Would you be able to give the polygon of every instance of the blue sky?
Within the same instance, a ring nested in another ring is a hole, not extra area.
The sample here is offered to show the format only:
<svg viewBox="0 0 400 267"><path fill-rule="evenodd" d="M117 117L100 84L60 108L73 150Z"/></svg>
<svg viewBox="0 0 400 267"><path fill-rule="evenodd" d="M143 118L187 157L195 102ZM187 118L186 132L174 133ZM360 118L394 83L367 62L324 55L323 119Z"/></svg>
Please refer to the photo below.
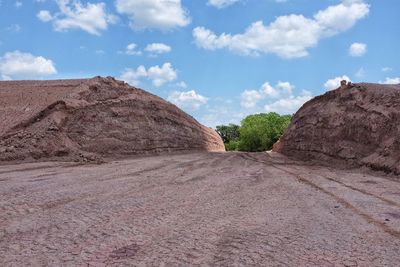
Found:
<svg viewBox="0 0 400 267"><path fill-rule="evenodd" d="M306 100L335 88L342 78L358 82L400 83L400 55L398 49L400 41L400 2L396 0L171 0L116 0L112 1L26 0L0 0L0 80L79 78L97 76L113 76L158 95L179 106L201 122L211 127L224 123L238 123L248 114L273 111L283 114L293 114Z"/></svg>

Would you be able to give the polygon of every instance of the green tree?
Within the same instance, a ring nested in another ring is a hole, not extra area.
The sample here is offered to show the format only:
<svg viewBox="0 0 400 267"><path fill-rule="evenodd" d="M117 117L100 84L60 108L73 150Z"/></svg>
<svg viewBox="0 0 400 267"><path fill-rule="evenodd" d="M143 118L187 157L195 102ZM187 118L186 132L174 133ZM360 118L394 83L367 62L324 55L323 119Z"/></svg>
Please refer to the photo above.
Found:
<svg viewBox="0 0 400 267"><path fill-rule="evenodd" d="M238 149L242 151L261 151L270 150L275 142L277 141L284 131L288 126L291 120L291 116L289 115L280 116L279 114L273 112L266 114L265 113L247 116L242 122L242 125L240 129L240 141L238 145Z"/></svg>
<svg viewBox="0 0 400 267"><path fill-rule="evenodd" d="M234 141L238 140L240 132L239 133L240 125L230 124L228 125L222 125L216 126L216 130L219 135L220 135L222 139L225 144L229 143L230 141Z"/></svg>

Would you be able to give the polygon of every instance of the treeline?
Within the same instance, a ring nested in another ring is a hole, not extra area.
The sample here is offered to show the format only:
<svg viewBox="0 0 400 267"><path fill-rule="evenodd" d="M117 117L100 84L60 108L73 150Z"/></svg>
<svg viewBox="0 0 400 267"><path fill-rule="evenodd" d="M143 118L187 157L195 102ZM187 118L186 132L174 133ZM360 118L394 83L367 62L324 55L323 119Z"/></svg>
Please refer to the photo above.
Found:
<svg viewBox="0 0 400 267"><path fill-rule="evenodd" d="M292 116L290 115L284 115L282 116L273 112L267 114L263 113L248 116L241 122L241 126L233 124L216 126L216 130L224 141L226 150L229 151L236 150L253 152L260 151L264 151L272 149L273 144L278 140L290 123Z"/></svg>

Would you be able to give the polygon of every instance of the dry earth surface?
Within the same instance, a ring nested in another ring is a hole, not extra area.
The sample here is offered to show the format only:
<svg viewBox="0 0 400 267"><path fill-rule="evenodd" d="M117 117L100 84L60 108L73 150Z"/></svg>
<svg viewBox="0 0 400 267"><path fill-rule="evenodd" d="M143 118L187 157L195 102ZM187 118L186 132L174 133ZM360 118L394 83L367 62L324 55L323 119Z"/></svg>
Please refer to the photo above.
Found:
<svg viewBox="0 0 400 267"><path fill-rule="evenodd" d="M363 173L358 170L336 170L324 167L307 166L274 153L194 153L188 154L134 158L115 161L99 165L81 165L57 162L0 166L0 266L398 266L400 259L400 183L398 179Z"/></svg>

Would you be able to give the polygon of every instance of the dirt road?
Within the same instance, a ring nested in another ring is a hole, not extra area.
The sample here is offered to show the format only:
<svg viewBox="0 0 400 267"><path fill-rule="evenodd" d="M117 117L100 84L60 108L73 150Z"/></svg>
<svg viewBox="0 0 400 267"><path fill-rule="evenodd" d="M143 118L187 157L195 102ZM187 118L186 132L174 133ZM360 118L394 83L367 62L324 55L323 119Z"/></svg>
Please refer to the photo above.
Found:
<svg viewBox="0 0 400 267"><path fill-rule="evenodd" d="M397 266L400 262L400 180L363 174L355 171L340 171L322 167L304 166L274 154L260 153L200 153L194 154L127 159L99 165L76 166L70 163L40 163L0 166L0 266Z"/></svg>

